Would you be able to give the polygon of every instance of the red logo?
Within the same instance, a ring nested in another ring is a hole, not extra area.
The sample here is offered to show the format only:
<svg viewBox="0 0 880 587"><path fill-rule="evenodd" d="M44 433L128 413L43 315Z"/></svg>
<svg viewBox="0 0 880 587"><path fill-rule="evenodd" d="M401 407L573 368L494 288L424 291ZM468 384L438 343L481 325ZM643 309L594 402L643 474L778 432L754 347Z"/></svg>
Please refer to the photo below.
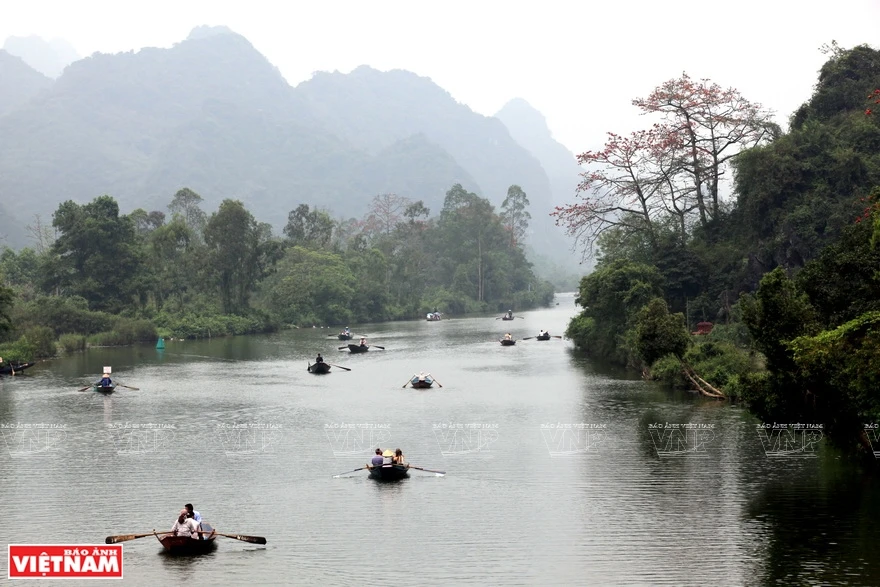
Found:
<svg viewBox="0 0 880 587"><path fill-rule="evenodd" d="M8 545L8 560L9 578L123 578L122 545L53 545Z"/></svg>

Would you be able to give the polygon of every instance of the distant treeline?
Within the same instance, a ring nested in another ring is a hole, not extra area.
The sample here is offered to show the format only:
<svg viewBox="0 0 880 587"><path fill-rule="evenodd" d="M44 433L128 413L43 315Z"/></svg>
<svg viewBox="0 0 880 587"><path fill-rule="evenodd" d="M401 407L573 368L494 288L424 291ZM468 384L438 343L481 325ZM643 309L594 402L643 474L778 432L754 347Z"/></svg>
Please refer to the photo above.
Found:
<svg viewBox="0 0 880 587"><path fill-rule="evenodd" d="M271 331L284 326L341 325L362 322L419 318L434 310L452 314L549 305L554 293L552 285L537 278L523 253L522 240L529 225L528 198L518 186L511 186L500 210L496 211L489 201L456 185L448 191L440 215L433 217L424 205L393 194L376 195L365 218L339 221L320 209L303 204L291 211L282 236L273 235L270 225L258 222L240 201L226 200L209 216L201 208L202 197L187 188L177 191L168 207L170 219L164 212L139 210L121 216L116 200L106 194L83 206L67 200L54 214L51 227L37 222L28 227L36 246L16 251L6 247L0 256L0 356L10 359L55 355L56 341L69 351L90 344L124 344L161 335L196 338Z"/></svg>

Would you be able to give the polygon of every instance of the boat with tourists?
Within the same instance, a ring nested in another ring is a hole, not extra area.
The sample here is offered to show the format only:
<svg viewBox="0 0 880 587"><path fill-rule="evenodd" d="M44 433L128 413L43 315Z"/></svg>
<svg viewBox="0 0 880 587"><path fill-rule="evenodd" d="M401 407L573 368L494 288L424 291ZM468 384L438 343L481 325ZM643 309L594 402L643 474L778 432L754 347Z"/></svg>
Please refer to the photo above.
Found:
<svg viewBox="0 0 880 587"><path fill-rule="evenodd" d="M442 318L441 312L429 312L426 316L426 320L429 321L440 321Z"/></svg>
<svg viewBox="0 0 880 587"><path fill-rule="evenodd" d="M94 391L108 395L114 392L117 386L114 382L109 385L101 385L99 381L92 386Z"/></svg>
<svg viewBox="0 0 880 587"><path fill-rule="evenodd" d="M409 473L409 466L402 464L383 464L385 465L375 466L370 468L370 477L379 481L398 481L408 477Z"/></svg>
<svg viewBox="0 0 880 587"><path fill-rule="evenodd" d="M504 338L500 340L501 345L504 346L512 346L516 344L516 340L515 340L511 338Z"/></svg>
<svg viewBox="0 0 880 587"><path fill-rule="evenodd" d="M188 536L178 536L168 533L162 535L154 530L154 534L167 552L174 555L194 555L201 554L212 551L216 546L216 531L207 521L201 521L200 526L202 533L200 538L192 538Z"/></svg>

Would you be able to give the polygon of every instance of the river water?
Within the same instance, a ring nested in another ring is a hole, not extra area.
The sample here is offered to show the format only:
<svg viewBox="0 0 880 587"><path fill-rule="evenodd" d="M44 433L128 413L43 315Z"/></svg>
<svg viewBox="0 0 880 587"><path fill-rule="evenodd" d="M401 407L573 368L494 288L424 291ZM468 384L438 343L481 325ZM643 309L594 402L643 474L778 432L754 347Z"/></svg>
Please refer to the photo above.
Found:
<svg viewBox="0 0 880 587"><path fill-rule="evenodd" d="M169 529L183 503L190 502L221 532L266 536L266 547L220 537L215 552L194 558L169 558L153 536L124 543L124 584L293 584L359 585L364 583L518 585L878 585L880 564L875 554L880 489L877 478L846 462L804 430L789 432L783 448L744 409L670 390L587 360L566 340L520 340L544 328L559 336L576 310L572 295L560 295L552 308L525 312L511 323L486 317L350 326L380 348L353 356L325 329L299 329L268 335L201 341L168 341L164 352L152 346L96 350L44 363L0 384L0 543L102 543L105 536ZM365 465L375 447L403 449L410 464L447 472L445 476L417 470L401 483L377 483L363 471L333 476ZM98 378L105 364L125 386L110 396L76 390ZM324 376L311 375L305 367L318 351L339 368ZM410 375L429 371L439 382L430 390L403 388ZM508 330L519 340L514 347L502 347L498 340Z"/></svg>

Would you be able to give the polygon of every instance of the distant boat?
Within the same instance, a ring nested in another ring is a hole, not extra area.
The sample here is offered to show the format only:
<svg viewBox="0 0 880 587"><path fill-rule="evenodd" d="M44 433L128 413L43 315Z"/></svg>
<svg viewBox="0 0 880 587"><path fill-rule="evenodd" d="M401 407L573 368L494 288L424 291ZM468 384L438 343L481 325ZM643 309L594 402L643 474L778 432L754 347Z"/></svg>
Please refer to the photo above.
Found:
<svg viewBox="0 0 880 587"><path fill-rule="evenodd" d="M501 339L500 342L502 346L512 346L516 344L516 341L513 339Z"/></svg>
<svg viewBox="0 0 880 587"><path fill-rule="evenodd" d="M371 346L367 345L363 345L351 343L347 345L351 353L360 353L367 352Z"/></svg>
<svg viewBox="0 0 880 587"><path fill-rule="evenodd" d="M434 381L428 374L424 376L414 376L410 381L412 388L423 389L429 388L433 385Z"/></svg>
<svg viewBox="0 0 880 587"><path fill-rule="evenodd" d="M442 317L440 312L433 312L427 314L426 319L428 321L440 321Z"/></svg>
<svg viewBox="0 0 880 587"><path fill-rule="evenodd" d="M338 335L338 339L342 341L349 340L353 339L351 333L341 332Z"/></svg>
<svg viewBox="0 0 880 587"><path fill-rule="evenodd" d="M550 333L544 333L546 334L536 336L535 339L541 341L546 341L550 339L551 335L548 334Z"/></svg>
<svg viewBox="0 0 880 587"><path fill-rule="evenodd" d="M116 383L108 386L103 386L99 384L101 383L97 383L92 386L94 391L106 394L110 394L114 392L117 386Z"/></svg>

